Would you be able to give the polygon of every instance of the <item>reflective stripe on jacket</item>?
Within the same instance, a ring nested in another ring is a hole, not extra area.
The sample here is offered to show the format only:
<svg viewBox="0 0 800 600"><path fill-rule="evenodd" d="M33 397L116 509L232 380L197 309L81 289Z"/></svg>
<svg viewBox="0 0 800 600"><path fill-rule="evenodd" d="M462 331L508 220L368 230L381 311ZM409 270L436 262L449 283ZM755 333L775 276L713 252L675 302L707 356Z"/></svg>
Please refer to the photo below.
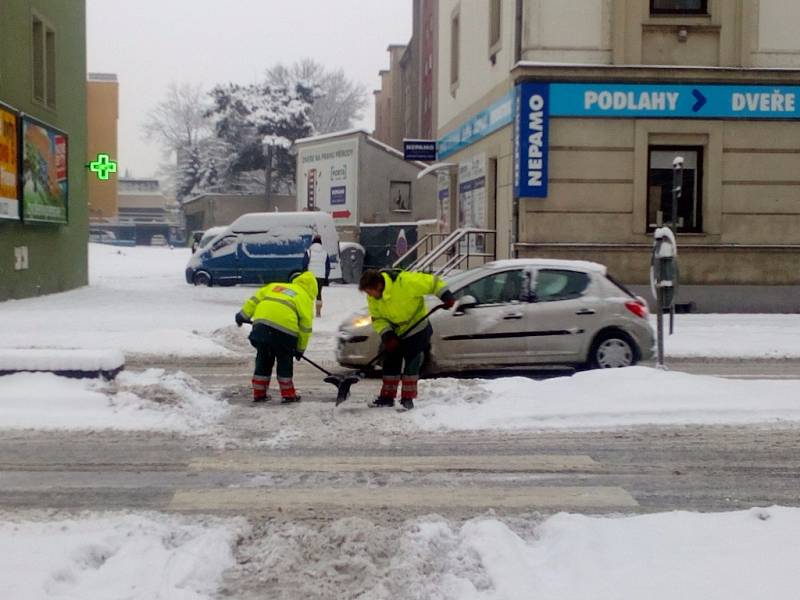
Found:
<svg viewBox="0 0 800 600"><path fill-rule="evenodd" d="M448 289L447 285L440 277L420 272L401 272L394 279L387 273L382 273L385 285L382 296L379 300L368 295L367 301L374 328L380 335L391 329L398 335L402 335L408 332L413 325L426 314L427 310L424 300L425 295L435 295L440 298ZM415 330L421 329L427 325L427 319L417 326Z"/></svg>
<svg viewBox="0 0 800 600"><path fill-rule="evenodd" d="M262 323L297 338L297 349L302 351L306 349L311 335L315 301L317 293L317 283L313 274L305 271L290 283L271 283L258 290L243 306L241 312L255 323Z"/></svg>

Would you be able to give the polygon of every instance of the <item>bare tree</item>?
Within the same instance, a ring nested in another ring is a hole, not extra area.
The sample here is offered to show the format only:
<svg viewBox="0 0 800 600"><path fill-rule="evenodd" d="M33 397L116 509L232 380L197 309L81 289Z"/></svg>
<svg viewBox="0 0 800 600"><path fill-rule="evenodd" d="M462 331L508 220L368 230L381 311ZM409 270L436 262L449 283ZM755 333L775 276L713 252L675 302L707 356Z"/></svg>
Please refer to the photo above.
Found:
<svg viewBox="0 0 800 600"><path fill-rule="evenodd" d="M279 63L266 71L266 81L268 85L279 85L292 88L297 83L314 89L315 97L310 116L317 134L321 134L353 128L357 121L361 119L368 100L366 86L349 80L342 69L328 71L322 64L310 59L305 59L288 66Z"/></svg>
<svg viewBox="0 0 800 600"><path fill-rule="evenodd" d="M173 186L179 200L192 191L203 177L203 170L197 162L202 153L202 149L209 137L213 135L213 124L206 114L209 108L208 98L199 85L193 85L188 83L178 84L173 82L169 85L165 98L149 111L142 129L145 139L155 141L160 145L163 159L159 174L167 180L168 185Z"/></svg>

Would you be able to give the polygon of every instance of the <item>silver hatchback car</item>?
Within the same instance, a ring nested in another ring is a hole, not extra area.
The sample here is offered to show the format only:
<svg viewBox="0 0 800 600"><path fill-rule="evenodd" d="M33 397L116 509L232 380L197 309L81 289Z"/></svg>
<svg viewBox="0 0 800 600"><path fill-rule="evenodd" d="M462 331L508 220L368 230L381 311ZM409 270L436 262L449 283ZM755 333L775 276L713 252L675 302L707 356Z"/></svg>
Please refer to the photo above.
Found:
<svg viewBox="0 0 800 600"><path fill-rule="evenodd" d="M532 369L545 366L561 366L610 368L630 366L653 356L654 332L649 322L647 304L609 277L606 266L592 262L543 259L516 259L492 262L447 278L448 284L459 302L452 311L437 311L430 317L434 332L424 369L427 374L492 369ZM380 350L380 341L365 310L347 318L340 326L338 334L337 360L342 366L363 368ZM430 298L429 307L435 306L436 298Z"/></svg>

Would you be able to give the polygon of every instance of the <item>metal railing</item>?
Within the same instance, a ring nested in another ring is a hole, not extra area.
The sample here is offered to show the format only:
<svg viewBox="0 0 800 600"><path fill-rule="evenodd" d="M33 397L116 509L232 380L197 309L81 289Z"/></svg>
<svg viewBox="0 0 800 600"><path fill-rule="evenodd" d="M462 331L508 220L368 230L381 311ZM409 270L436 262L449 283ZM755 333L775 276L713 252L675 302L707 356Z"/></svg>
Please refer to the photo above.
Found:
<svg viewBox="0 0 800 600"><path fill-rule="evenodd" d="M422 238L393 263L392 267L396 269L413 270L412 265L434 250L449 234L443 233L429 233Z"/></svg>
<svg viewBox="0 0 800 600"><path fill-rule="evenodd" d="M495 229L457 229L448 235L440 234L431 234L427 236L394 263L394 267L408 270L428 272L438 275L446 275L455 270L463 270L482 265L495 259L496 235ZM427 239L433 236L445 237L438 245L430 249ZM425 253L412 254L424 246ZM417 256L416 260L409 264L410 256Z"/></svg>

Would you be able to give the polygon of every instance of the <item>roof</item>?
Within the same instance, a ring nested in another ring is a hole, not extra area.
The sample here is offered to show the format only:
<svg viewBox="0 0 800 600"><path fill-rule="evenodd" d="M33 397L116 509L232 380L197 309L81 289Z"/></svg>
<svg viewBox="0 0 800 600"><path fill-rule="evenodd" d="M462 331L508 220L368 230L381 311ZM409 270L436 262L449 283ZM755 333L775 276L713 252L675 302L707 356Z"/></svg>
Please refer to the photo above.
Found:
<svg viewBox="0 0 800 600"><path fill-rule="evenodd" d="M509 259L494 261L483 265L488 268L500 268L533 266L535 267L558 268L598 273L604 275L607 273L607 267L602 264L589 261L571 260L540 258L525 258L521 259Z"/></svg>
<svg viewBox="0 0 800 600"><path fill-rule="evenodd" d="M299 139L295 141L294 145L307 144L351 136L359 134L363 134L367 142L399 157L400 159L405 160L403 152L378 140L370 135L370 132L364 129L350 129L316 136ZM416 161L405 161L423 170L429 166L425 163Z"/></svg>

